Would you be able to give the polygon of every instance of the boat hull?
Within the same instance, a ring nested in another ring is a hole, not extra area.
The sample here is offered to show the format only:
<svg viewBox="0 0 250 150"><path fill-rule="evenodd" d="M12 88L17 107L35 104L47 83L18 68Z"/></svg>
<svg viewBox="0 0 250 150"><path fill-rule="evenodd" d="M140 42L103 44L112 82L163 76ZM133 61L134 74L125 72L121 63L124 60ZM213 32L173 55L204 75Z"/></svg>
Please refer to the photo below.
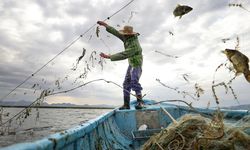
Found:
<svg viewBox="0 0 250 150"><path fill-rule="evenodd" d="M195 112L187 107L167 104L155 105L153 101L146 101L148 105L147 108L140 110L135 110L132 102L130 110L121 110L115 109L95 119L89 121L83 124L56 134L51 135L43 139L37 141L26 143L17 144L7 147L1 149L6 150L73 150L112 150L116 149L125 150L134 150L139 149L146 140L152 135L158 132L163 128L166 128L172 121L162 110L160 106L167 110L172 116L176 119L188 113L197 113L199 112L206 115L211 116L215 110L211 109L198 109L197 108ZM234 120L238 120L245 116L249 114L249 111L243 110L222 110L225 118ZM141 126L146 126L148 130L138 130Z"/></svg>

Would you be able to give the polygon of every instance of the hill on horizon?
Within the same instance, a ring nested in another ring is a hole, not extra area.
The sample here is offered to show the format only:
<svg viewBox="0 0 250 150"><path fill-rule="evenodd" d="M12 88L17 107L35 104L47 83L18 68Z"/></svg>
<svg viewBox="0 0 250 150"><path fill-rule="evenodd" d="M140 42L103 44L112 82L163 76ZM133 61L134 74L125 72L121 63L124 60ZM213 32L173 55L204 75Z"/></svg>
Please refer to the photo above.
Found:
<svg viewBox="0 0 250 150"><path fill-rule="evenodd" d="M56 103L48 104L47 102L43 102L42 105L43 106L48 106L65 107L116 107L113 105L102 104L94 105L86 104L82 105L78 105L70 103ZM20 101L4 101L0 102L0 106L27 106L31 104L33 102L22 100ZM227 109L246 110L250 110L250 104L244 104L240 105L233 106L221 107Z"/></svg>
<svg viewBox="0 0 250 150"><path fill-rule="evenodd" d="M48 104L47 102L43 102L41 106L51 106L66 107L115 107L112 105L103 104L93 105L86 104L82 105L78 105L70 103L56 103ZM33 102L22 100L20 101L4 101L0 102L0 106L28 106Z"/></svg>

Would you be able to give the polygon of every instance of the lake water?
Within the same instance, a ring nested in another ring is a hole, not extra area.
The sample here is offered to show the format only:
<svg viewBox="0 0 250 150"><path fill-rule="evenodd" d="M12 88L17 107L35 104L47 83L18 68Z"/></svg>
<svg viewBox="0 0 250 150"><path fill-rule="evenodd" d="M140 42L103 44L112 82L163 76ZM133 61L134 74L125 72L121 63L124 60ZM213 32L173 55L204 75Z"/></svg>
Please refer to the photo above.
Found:
<svg viewBox="0 0 250 150"><path fill-rule="evenodd" d="M0 135L0 147L4 147L13 144L22 142L26 142L35 140L40 139L54 133L62 131L86 122L91 119L93 119L107 112L112 111L108 109L50 109L40 108L39 111L39 120L36 121L36 112L35 108L32 112L32 115L28 117L25 121L22 126L16 129L14 133L16 135L3 135L5 136ZM19 108L4 108L4 112L8 112L10 113L9 117L5 117L3 121L14 115L16 113L22 109Z"/></svg>

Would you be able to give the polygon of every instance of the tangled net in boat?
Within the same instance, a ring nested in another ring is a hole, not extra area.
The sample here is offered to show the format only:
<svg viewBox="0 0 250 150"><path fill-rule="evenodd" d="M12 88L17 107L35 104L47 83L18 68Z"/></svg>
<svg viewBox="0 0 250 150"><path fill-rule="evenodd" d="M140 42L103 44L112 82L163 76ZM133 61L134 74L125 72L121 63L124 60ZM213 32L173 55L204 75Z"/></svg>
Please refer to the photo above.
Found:
<svg viewBox="0 0 250 150"><path fill-rule="evenodd" d="M223 124L223 117L222 113L216 113L212 119L206 118L200 115L188 114L181 117L177 123L170 124L167 128L163 129L160 133L153 136L143 145L142 150L203 150L207 149L212 150L250 150L250 115L246 116L234 124Z"/></svg>

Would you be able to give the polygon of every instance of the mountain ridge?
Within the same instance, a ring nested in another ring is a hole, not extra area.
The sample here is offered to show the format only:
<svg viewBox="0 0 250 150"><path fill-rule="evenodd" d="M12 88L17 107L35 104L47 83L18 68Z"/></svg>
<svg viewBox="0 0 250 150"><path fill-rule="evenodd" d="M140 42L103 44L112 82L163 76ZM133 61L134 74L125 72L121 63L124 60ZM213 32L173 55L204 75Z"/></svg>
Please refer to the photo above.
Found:
<svg viewBox="0 0 250 150"><path fill-rule="evenodd" d="M43 102L41 105L41 106L54 107L108 107L112 108L116 106L104 104L92 105L86 104L82 105L78 105L70 103L56 103L48 104L47 102ZM0 106L10 106L8 107L14 106L12 107L19 106L28 106L33 102L22 100L20 101L7 101L9 102L4 101L0 102Z"/></svg>

